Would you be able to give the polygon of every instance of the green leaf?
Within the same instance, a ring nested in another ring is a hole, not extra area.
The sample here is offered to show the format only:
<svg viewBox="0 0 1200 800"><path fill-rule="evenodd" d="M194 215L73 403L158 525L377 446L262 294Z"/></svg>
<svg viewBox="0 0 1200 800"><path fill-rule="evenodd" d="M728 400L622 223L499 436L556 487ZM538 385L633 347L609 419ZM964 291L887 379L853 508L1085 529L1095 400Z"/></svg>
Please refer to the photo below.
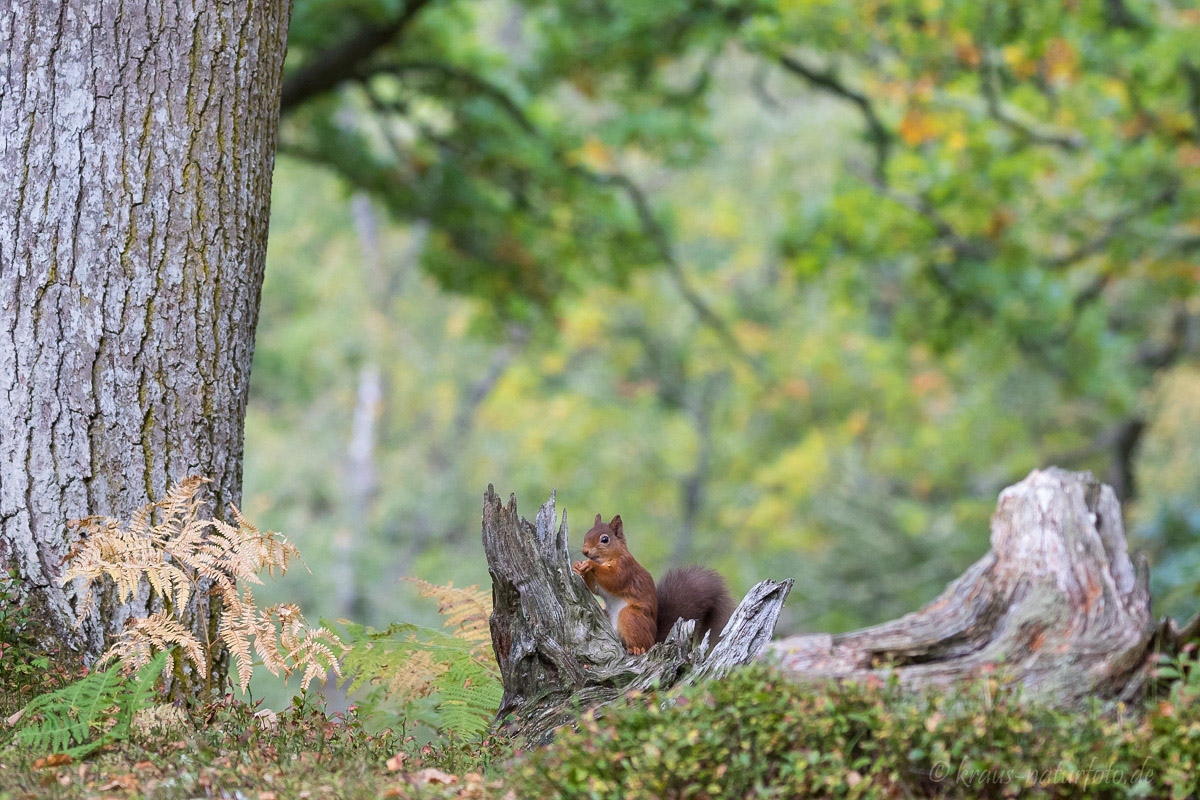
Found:
<svg viewBox="0 0 1200 800"><path fill-rule="evenodd" d="M15 734L15 741L26 747L50 753L80 757L91 753L107 744L127 737L134 717L140 711L152 705L156 694L156 686L166 666L169 653L165 651L158 654L131 676L126 676L116 664L103 671L93 673L63 688L41 695L30 702L24 709L21 726Z"/></svg>

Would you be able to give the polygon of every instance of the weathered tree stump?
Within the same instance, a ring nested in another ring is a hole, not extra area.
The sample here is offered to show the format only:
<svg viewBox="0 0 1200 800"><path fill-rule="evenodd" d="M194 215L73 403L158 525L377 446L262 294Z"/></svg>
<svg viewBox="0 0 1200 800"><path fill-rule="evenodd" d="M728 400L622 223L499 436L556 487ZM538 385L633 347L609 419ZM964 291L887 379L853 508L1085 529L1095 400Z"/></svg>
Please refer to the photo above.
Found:
<svg viewBox="0 0 1200 800"><path fill-rule="evenodd" d="M566 520L556 529L553 494L532 525L517 516L514 499L504 508L489 485L483 512L483 540L493 581L492 637L505 688L498 721L533 742L544 739L576 710L604 704L631 690L666 686L719 676L732 667L760 658L777 663L798 681L897 676L903 686L915 689L977 679L997 670L1023 686L1028 696L1067 706L1088 697L1128 699L1140 693L1149 677L1156 649L1174 650L1188 638L1200 634L1200 617L1178 630L1172 621L1156 623L1151 612L1146 562L1130 563L1116 494L1089 474L1052 469L1037 471L1002 493L992 521L991 551L924 608L894 621L847 634L810 634L768 642L792 582L763 581L740 604L718 646L705 655L692 646L691 625L677 624L668 641L637 657L628 656L593 596L570 568Z"/></svg>
<svg viewBox="0 0 1200 800"><path fill-rule="evenodd" d="M815 634L791 637L772 643L763 656L776 659L797 680L895 674L903 686L916 688L970 680L997 669L1021 684L1028 695L1066 706L1087 697L1128 698L1138 695L1147 680L1155 635L1161 629L1152 616L1145 559L1135 569L1129 558L1118 501L1112 489L1098 482L1090 473L1073 473L1054 468L1035 472L1002 493L991 526L991 551L924 608L894 621L842 635Z"/></svg>
<svg viewBox="0 0 1200 800"><path fill-rule="evenodd" d="M483 543L493 583L492 641L505 688L497 719L510 733L532 742L544 741L556 727L571 719L577 710L609 703L627 692L675 685L688 680L719 676L734 666L751 662L769 641L792 582L763 581L754 587L734 612L721 641L713 649L693 645L692 623L677 623L667 640L640 657L628 655L595 597L571 569L566 514L557 526L554 495L540 508L534 525L518 516L514 497L505 507L489 485L483 508Z"/></svg>

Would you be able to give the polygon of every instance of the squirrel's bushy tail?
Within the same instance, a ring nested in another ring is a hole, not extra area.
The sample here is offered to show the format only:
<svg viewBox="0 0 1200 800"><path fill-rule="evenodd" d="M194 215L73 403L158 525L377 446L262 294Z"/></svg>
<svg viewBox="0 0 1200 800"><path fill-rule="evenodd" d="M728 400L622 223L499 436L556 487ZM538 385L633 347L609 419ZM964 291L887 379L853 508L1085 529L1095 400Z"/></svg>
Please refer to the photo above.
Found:
<svg viewBox="0 0 1200 800"><path fill-rule="evenodd" d="M715 646L734 609L735 605L723 578L713 570L694 565L669 570L656 583L658 609L656 642L663 642L677 619L696 619L695 634L698 642L702 640L706 632L711 632L709 640L710 646Z"/></svg>

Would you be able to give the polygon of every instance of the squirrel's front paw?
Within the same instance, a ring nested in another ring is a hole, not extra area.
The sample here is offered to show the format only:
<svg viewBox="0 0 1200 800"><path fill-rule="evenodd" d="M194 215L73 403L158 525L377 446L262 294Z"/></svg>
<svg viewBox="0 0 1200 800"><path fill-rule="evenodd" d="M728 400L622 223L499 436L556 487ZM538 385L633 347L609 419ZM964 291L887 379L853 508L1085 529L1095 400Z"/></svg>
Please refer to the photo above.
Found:
<svg viewBox="0 0 1200 800"><path fill-rule="evenodd" d="M631 647L627 649L630 655L641 655L647 653L647 648L643 647Z"/></svg>
<svg viewBox="0 0 1200 800"><path fill-rule="evenodd" d="M583 576L592 569L594 563L589 560L585 559L573 563L572 568L575 573Z"/></svg>

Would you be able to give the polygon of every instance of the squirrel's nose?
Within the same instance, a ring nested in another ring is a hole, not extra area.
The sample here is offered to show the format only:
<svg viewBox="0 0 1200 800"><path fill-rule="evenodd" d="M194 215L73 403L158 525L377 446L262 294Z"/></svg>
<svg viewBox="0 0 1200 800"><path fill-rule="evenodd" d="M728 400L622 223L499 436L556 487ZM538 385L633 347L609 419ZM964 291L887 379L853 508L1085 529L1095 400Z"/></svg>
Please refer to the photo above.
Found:
<svg viewBox="0 0 1200 800"><path fill-rule="evenodd" d="M582 549L582 553L585 557L589 557L590 555L589 549L585 547L585 548Z"/></svg>

